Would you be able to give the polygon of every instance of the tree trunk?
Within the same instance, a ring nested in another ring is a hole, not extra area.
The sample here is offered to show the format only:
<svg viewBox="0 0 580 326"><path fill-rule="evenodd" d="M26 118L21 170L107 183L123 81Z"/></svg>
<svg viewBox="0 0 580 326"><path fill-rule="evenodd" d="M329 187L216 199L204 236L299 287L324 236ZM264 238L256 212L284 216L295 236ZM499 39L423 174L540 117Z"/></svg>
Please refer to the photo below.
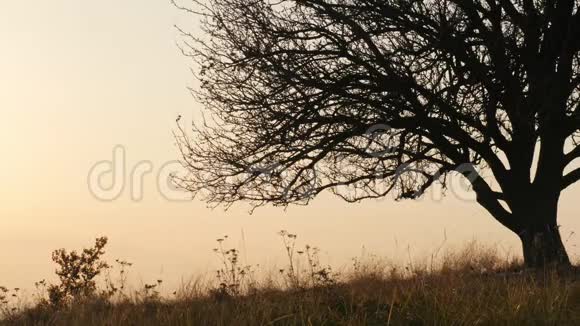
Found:
<svg viewBox="0 0 580 326"><path fill-rule="evenodd" d="M548 223L550 224L532 225L524 228L519 234L523 247L524 261L526 266L530 268L557 267L569 267L571 264L565 248L561 238L558 226L554 223Z"/></svg>

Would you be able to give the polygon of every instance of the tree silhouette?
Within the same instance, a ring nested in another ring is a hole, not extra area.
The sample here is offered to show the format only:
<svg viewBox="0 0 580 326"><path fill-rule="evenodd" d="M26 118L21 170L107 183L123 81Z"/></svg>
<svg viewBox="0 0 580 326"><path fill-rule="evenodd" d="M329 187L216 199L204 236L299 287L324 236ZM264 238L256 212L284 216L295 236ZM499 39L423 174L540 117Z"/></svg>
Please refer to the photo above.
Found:
<svg viewBox="0 0 580 326"><path fill-rule="evenodd" d="M312 197L327 189L350 202L393 194L399 199L419 197L436 182L444 185L453 172L467 177L480 205L522 240L525 263L531 267L570 263L558 229L557 216L560 193L580 179L580 169L571 163L580 156L580 1L563 0L239 0L195 1L179 8L201 17L200 32L194 34L183 30L182 50L198 64L200 87L192 91L209 113L203 123L193 125L192 135L180 124L176 136L188 174L178 179L182 187L194 193L202 192L207 203L227 205L243 200L257 205L307 204ZM483 169L491 171L492 179L481 177Z"/></svg>

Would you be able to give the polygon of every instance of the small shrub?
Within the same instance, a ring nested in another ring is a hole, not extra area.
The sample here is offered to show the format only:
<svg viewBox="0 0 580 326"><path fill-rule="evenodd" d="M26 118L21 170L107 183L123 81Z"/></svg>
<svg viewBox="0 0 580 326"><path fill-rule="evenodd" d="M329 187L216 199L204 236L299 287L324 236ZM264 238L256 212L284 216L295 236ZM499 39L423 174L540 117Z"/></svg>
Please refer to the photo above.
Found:
<svg viewBox="0 0 580 326"><path fill-rule="evenodd" d="M51 305L57 307L69 304L74 301L95 297L97 293L97 286L95 278L110 267L101 257L104 255L104 248L108 241L106 237L101 237L96 239L94 246L91 248L83 249L81 253L74 251L68 252L64 249L55 250L52 255L52 260L59 266L56 271L61 284L52 284L48 286L48 300Z"/></svg>

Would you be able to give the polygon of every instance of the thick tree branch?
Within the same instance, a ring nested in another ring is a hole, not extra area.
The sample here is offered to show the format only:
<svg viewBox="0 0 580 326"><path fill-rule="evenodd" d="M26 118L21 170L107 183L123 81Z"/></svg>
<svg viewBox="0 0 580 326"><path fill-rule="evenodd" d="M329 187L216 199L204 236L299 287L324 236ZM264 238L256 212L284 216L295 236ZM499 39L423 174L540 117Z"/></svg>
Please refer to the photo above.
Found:
<svg viewBox="0 0 580 326"><path fill-rule="evenodd" d="M580 145L577 146L565 155L564 160L564 166L566 166L576 159L580 158Z"/></svg>
<svg viewBox="0 0 580 326"><path fill-rule="evenodd" d="M580 168L578 168L574 170L565 175L562 180L562 190L566 189L575 183L579 181L580 181Z"/></svg>
<svg viewBox="0 0 580 326"><path fill-rule="evenodd" d="M477 197L477 202L491 214L502 224L508 228L513 230L514 226L511 215L500 203L498 199L498 193L493 191L486 181L481 176L472 165L464 165L461 174L469 180Z"/></svg>

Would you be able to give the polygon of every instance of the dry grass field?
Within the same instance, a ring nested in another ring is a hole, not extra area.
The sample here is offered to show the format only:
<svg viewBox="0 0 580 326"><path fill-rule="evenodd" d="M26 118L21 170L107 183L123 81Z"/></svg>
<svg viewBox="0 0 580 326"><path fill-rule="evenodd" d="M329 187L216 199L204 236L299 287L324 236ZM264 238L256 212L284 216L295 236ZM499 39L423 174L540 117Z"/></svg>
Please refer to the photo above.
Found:
<svg viewBox="0 0 580 326"><path fill-rule="evenodd" d="M3 299L1 325L281 325L580 325L580 282L576 272L551 270L527 271L520 268L520 263L500 257L495 250L471 244L459 251L443 254L435 261L398 267L372 256L354 260L349 268L336 272L320 263L315 247L296 248L294 235L282 231L281 236L288 259L287 266L267 276L258 277L254 266L242 266L238 258L239 251L227 248L227 239L220 239L215 250L223 265L214 276L185 284L171 295L161 295L157 289L159 284L145 284L142 289L128 290L125 286L126 276L131 264L120 260L110 264L101 259L107 238L98 239L94 247L79 252L55 251L52 259L58 264L59 284L38 283L38 296L29 300L9 300L18 297L17 289L0 288L0 295Z"/></svg>

